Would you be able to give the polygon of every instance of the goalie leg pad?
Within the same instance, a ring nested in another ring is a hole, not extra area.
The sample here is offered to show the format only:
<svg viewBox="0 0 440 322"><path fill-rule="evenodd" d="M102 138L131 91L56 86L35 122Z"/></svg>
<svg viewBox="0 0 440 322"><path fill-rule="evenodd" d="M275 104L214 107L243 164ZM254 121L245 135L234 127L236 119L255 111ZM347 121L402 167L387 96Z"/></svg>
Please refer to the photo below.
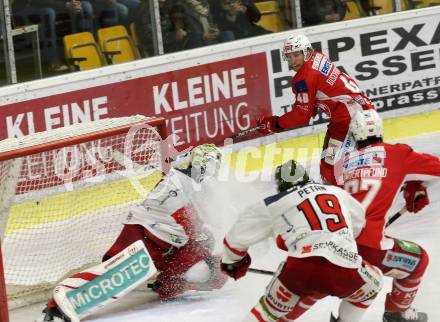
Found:
<svg viewBox="0 0 440 322"><path fill-rule="evenodd" d="M146 247L158 270L161 270L161 266L163 261L163 255L171 250L172 246L149 233L147 229L141 225L133 224L125 224L122 230L113 245L107 251L103 257L103 262L114 256L122 251L138 240L143 240Z"/></svg>
<svg viewBox="0 0 440 322"><path fill-rule="evenodd" d="M138 286L144 283L157 272L154 264L143 242L138 240L113 257L102 263L96 266L74 275L61 282L54 290L53 297L61 312L68 317L73 322L78 322L98 309L122 297Z"/></svg>

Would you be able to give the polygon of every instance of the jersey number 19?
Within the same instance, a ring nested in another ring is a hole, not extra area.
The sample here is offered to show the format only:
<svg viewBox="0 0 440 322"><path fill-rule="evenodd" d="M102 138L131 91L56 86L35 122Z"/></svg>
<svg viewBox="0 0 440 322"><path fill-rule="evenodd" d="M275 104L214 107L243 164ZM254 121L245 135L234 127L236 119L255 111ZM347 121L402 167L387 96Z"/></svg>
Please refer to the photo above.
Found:
<svg viewBox="0 0 440 322"><path fill-rule="evenodd" d="M303 201L297 207L305 216L312 230L327 230L331 232L334 232L348 227L344 218L339 201L335 195L327 194L320 194L315 196L313 204L310 198Z"/></svg>

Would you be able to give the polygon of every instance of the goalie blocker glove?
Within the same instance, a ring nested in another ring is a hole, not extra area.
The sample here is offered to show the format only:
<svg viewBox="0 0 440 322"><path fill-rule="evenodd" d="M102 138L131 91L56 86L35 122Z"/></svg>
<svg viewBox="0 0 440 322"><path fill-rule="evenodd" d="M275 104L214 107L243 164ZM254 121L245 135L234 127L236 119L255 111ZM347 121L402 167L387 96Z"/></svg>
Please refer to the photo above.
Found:
<svg viewBox="0 0 440 322"><path fill-rule="evenodd" d="M232 263L221 263L221 269L225 274L229 276L235 280L237 280L246 275L248 269L251 264L251 258L250 256L247 252L246 255L240 260L236 262Z"/></svg>
<svg viewBox="0 0 440 322"><path fill-rule="evenodd" d="M422 181L410 181L405 183L404 188L404 196L407 210L410 212L416 213L422 210L426 206L430 203L426 188L422 183Z"/></svg>

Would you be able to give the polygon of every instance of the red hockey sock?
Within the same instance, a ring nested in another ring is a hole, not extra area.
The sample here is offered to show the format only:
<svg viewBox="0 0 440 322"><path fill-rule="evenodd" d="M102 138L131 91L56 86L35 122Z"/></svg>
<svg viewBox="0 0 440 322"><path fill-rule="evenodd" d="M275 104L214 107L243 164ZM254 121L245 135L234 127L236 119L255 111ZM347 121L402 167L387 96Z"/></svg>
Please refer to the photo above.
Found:
<svg viewBox="0 0 440 322"><path fill-rule="evenodd" d="M429 262L429 258L425 250L420 247L420 256L419 254L420 261L417 266L411 274L411 275L403 279L394 279L393 283L393 287L391 293L388 293L386 298L385 309L386 311L395 312L403 312L410 308L413 301L416 295L423 276L425 272Z"/></svg>
<svg viewBox="0 0 440 322"><path fill-rule="evenodd" d="M403 280L394 280L393 285L392 292L387 294L385 305L385 310L392 312L403 312L410 308L413 301L417 293L420 282L420 279L413 280L405 279Z"/></svg>

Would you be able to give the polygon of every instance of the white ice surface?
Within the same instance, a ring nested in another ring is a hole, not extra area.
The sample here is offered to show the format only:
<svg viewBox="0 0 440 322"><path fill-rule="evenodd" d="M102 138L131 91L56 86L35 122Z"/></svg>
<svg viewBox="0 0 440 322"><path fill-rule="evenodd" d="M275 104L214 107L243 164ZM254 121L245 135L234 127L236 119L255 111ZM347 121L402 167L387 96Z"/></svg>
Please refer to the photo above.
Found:
<svg viewBox="0 0 440 322"><path fill-rule="evenodd" d="M262 294L271 277L249 273L243 279L237 282L229 281L223 289L212 292L187 295L177 301L159 303L149 291L135 291L128 295L110 309L106 309L98 314L87 318L86 321L107 322L125 321L139 322L240 322ZM430 263L415 302L417 308L429 314L429 321L434 322L440 321L440 184L429 189L431 204L419 215L402 217L392 225L389 230L390 235L404 239L414 241L424 246L430 256ZM253 261L252 267L275 270L285 255L272 247L270 241L257 245L252 249ZM326 298L317 304L297 321L320 322L329 321L330 312L337 310L338 300L334 298ZM411 145L415 150L440 155L440 133L413 138L402 141ZM382 322L383 307L385 295L391 288L390 280L386 279L386 285L379 297L366 313L363 322ZM216 218L212 223L219 230L222 223L233 218L232 212L237 211L232 201L223 200L218 194L216 200L210 208L217 209L226 209L217 214L223 219ZM44 304L39 304L13 311L11 315L11 322L32 322L38 317ZM240 191L239 199L248 201L256 198L255 192Z"/></svg>

